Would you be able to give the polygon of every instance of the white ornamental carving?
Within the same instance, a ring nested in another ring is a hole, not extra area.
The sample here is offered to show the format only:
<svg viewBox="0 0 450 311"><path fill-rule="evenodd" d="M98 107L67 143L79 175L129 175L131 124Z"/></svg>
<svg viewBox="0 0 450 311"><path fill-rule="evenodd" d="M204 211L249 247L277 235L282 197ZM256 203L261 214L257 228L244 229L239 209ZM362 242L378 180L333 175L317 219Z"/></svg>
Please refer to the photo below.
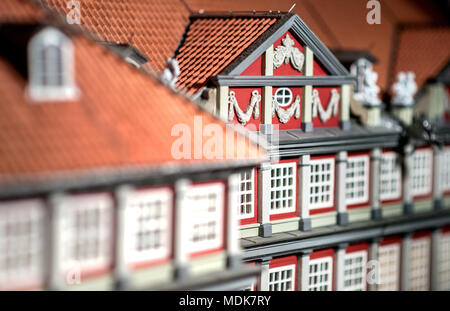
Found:
<svg viewBox="0 0 450 311"><path fill-rule="evenodd" d="M276 114L280 122L284 124L288 122L291 118L293 115L297 120L300 116L300 97L297 95L295 100L293 104L288 108L284 110L274 98L272 98L272 118L276 116L274 115Z"/></svg>
<svg viewBox="0 0 450 311"><path fill-rule="evenodd" d="M328 121L331 117L332 116L336 116L337 114L338 104L339 104L340 96L336 89L332 89L331 92L331 97L328 105L326 111L322 106L321 101L319 96L319 92L317 90L313 90L312 103L312 116L313 118L317 117L318 114L319 116L321 121L324 122Z"/></svg>
<svg viewBox="0 0 450 311"><path fill-rule="evenodd" d="M236 99L234 91L230 91L229 96L228 102L229 106L229 115L228 117L229 121L232 121L235 113L238 121L238 122L244 125L250 120L252 113L255 120L259 117L259 104L261 101L261 96L257 90L253 90L250 102L246 107L245 112L240 108Z"/></svg>
<svg viewBox="0 0 450 311"><path fill-rule="evenodd" d="M417 91L417 85L415 82L415 74L412 72L403 73L405 72L400 72L397 76L397 80L395 84L394 84L392 88L394 92L394 97L392 103L395 105L412 106L414 103L414 96Z"/></svg>
<svg viewBox="0 0 450 311"><path fill-rule="evenodd" d="M378 97L380 90L377 84L378 79L378 75L373 69L373 65L368 61L364 59L360 59L356 64L352 65L351 70L353 75L357 76L358 82L358 92L355 91L354 98L368 106L373 107L381 105L381 101Z"/></svg>
<svg viewBox="0 0 450 311"><path fill-rule="evenodd" d="M302 52L298 48L294 47L294 42L287 33L285 38L280 41L282 41L282 45L276 47L274 53L273 60L274 68L280 67L283 63L288 64L290 60L293 67L301 73L303 68L304 62L304 56Z"/></svg>

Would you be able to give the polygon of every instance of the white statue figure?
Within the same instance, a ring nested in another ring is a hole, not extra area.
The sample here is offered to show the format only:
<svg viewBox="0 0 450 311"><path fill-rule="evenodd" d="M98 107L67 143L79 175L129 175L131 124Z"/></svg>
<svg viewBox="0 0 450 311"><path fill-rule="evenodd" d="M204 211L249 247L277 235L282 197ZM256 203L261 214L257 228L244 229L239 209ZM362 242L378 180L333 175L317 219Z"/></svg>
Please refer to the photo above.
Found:
<svg viewBox="0 0 450 311"><path fill-rule="evenodd" d="M287 33L285 38L280 41L282 41L282 45L276 47L274 51L273 62L275 68L280 67L283 63L288 64L290 60L293 67L301 73L303 67L304 61L304 56L298 48L294 47L294 42Z"/></svg>
<svg viewBox="0 0 450 311"><path fill-rule="evenodd" d="M394 84L392 88L394 93L394 97L392 101L393 105L399 105L410 106L414 104L414 96L417 91L417 85L415 82L415 74L412 72L400 72L397 76L397 80L395 84Z"/></svg>
<svg viewBox="0 0 450 311"><path fill-rule="evenodd" d="M173 58L171 58L167 60L167 64L165 70L162 72L161 77L162 82L167 85L173 88L174 88L178 78L180 71L179 65L177 60Z"/></svg>
<svg viewBox="0 0 450 311"><path fill-rule="evenodd" d="M371 62L365 59L360 59L356 64L352 65L351 70L352 74L357 77L358 81L358 86L354 96L356 100L357 100L368 106L377 106L381 104L381 101L378 96L380 89L377 84L378 78L378 74L373 70L373 66Z"/></svg>

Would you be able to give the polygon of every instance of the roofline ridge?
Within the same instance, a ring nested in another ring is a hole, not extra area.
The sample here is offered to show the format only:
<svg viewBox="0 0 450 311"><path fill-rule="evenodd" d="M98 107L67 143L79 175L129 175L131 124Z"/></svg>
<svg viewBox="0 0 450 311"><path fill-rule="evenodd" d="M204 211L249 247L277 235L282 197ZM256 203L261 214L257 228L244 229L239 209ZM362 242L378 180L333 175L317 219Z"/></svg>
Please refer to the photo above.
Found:
<svg viewBox="0 0 450 311"><path fill-rule="evenodd" d="M277 11L259 11L253 10L255 11L215 11L199 12L191 14L189 18L191 19L208 18L259 18L276 17L280 18L289 15L294 15L294 13L285 12Z"/></svg>

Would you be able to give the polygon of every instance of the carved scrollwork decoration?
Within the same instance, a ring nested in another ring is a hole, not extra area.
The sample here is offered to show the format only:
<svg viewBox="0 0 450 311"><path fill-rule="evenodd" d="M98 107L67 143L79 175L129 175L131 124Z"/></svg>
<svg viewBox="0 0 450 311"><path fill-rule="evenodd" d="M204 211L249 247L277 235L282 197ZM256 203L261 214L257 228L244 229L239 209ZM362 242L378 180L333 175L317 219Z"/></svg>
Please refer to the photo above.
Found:
<svg viewBox="0 0 450 311"><path fill-rule="evenodd" d="M284 110L274 98L272 100L272 118L276 116L274 115L276 114L280 122L284 124L288 122L292 117L293 115L297 120L300 116L300 98L297 94L295 101L289 108L285 109Z"/></svg>
<svg viewBox="0 0 450 311"><path fill-rule="evenodd" d="M290 61L293 67L300 72L302 72L304 63L304 55L299 49L294 46L294 42L287 33L285 38L280 41L282 41L282 45L276 47L274 51L273 61L274 69L280 67L284 63L288 65Z"/></svg>
<svg viewBox="0 0 450 311"><path fill-rule="evenodd" d="M312 117L315 118L318 114L321 121L324 122L328 121L332 116L337 116L338 107L340 96L336 89L331 89L331 95L330 100L326 110L322 106L318 91L313 89L312 102Z"/></svg>
<svg viewBox="0 0 450 311"><path fill-rule="evenodd" d="M238 121L238 122L244 125L248 122L253 114L254 119L257 119L259 116L259 104L261 101L261 96L257 90L253 90L250 102L247 106L244 112L239 106L234 91L230 91L229 96L228 102L229 106L229 115L228 117L229 121L232 121L235 113Z"/></svg>

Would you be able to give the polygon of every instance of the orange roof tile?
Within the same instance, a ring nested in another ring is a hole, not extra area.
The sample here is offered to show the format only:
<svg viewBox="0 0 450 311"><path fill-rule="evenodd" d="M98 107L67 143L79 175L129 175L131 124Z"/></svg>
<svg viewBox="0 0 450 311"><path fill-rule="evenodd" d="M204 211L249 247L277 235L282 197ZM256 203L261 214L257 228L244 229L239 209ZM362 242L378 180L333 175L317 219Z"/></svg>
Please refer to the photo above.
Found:
<svg viewBox="0 0 450 311"><path fill-rule="evenodd" d="M149 64L154 70L161 71L165 68L167 59L172 57L181 39L188 22L189 12L181 0L81 0L81 24L103 41L127 43L136 47L149 58ZM68 13L67 0L42 0L64 16Z"/></svg>
<svg viewBox="0 0 450 311"><path fill-rule="evenodd" d="M279 10L284 12L290 9L293 3L297 3L292 12L298 14L318 37L331 49L364 50L369 52L377 58L378 62L374 68L379 74L379 84L382 89L387 89L392 65L391 61L395 30L398 24L407 23L430 23L440 21L444 22L445 18L441 12L435 8L430 0L407 0L381 1L381 25L369 25L366 21L366 16L369 11L366 7L367 1L355 0L279 0L275 1L271 0L185 0L194 13L202 9L206 12L215 11L250 11L254 10L258 11Z"/></svg>
<svg viewBox="0 0 450 311"><path fill-rule="evenodd" d="M194 18L187 31L184 42L177 53L176 59L178 60L181 72L177 82L178 87L187 91L191 94L198 92L206 83L210 77L218 74L277 21L277 17L265 17L261 16L255 17L242 16L222 17L204 17Z"/></svg>
<svg viewBox="0 0 450 311"><path fill-rule="evenodd" d="M416 76L416 84L420 87L425 83L427 79L435 77L440 72L450 59L450 27L436 27L425 26L421 27L411 27L405 28L400 32L397 51L395 60L395 66L393 72L393 80L397 73L403 71L413 71Z"/></svg>
<svg viewBox="0 0 450 311"><path fill-rule="evenodd" d="M32 4L27 0L1 0L0 11L0 23L14 23L12 22L20 23L31 23L36 22L44 18L46 14L43 10L39 10Z"/></svg>
<svg viewBox="0 0 450 311"><path fill-rule="evenodd" d="M33 103L25 94L27 82L23 75L6 59L0 55L0 135L0 178L2 182L20 179L35 178L65 172L77 172L95 169L116 169L131 167L137 168L186 167L204 166L210 163L235 163L238 159L255 162L261 160L264 154L245 137L238 135L235 141L224 139L237 133L229 131L223 139L216 141L219 148L245 151L227 159L197 159L175 160L172 151L172 144L178 137L172 137L172 130L175 125L184 124L190 129L194 129L194 117L202 117L203 129L213 123L225 132L225 124L217 120L194 104L166 88L155 79L130 65L102 46L82 35L72 37L75 49L75 67L76 83L81 92L81 96L77 101L63 102ZM204 139L200 144L202 150L210 140ZM195 147L192 140L191 149Z"/></svg>

